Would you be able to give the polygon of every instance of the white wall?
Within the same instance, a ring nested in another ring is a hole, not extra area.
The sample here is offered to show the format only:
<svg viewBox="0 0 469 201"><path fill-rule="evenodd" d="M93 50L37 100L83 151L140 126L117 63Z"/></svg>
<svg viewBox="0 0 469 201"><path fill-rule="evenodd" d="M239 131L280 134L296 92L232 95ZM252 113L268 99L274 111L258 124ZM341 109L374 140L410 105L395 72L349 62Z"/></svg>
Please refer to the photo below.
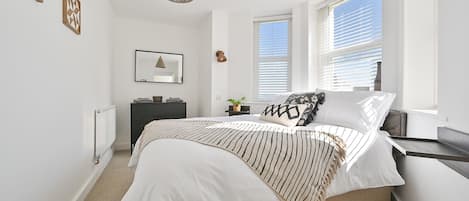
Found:
<svg viewBox="0 0 469 201"><path fill-rule="evenodd" d="M317 31L320 24L319 19L320 19L319 14L316 3L311 2L304 6L307 8L307 15L306 13L307 19L306 24L308 33L307 38L308 51L307 56L307 64L309 68L309 71L307 75L310 79L308 79L308 84L310 89L315 89L319 87L319 74L320 70L319 68L320 62L320 58L319 54L320 50L320 35L318 31Z"/></svg>
<svg viewBox="0 0 469 201"><path fill-rule="evenodd" d="M229 49L229 21L228 12L221 10L213 10L201 23L199 30L200 35L199 50L198 54L200 58L199 64L200 66L200 72L199 76L201 81L199 88L202 100L199 105L199 111L202 116L225 116L228 103L227 103L229 87L228 83L229 75L230 56ZM215 54L219 50L223 50L228 59L228 62L221 63L217 62Z"/></svg>
<svg viewBox="0 0 469 201"><path fill-rule="evenodd" d="M438 0L438 7L438 108L438 115L419 114L414 112L409 114L409 135L416 137L421 137L436 138L436 127L442 125L469 133L469 119L467 115L469 112L469 96L467 93L469 90L469 80L466 78L469 73L469 67L466 60L466 50L469 45L469 26L460 26L466 23L465 19L469 19L469 13L464 10L469 6L469 2L464 0ZM396 194L401 201L459 201L466 200L469 196L469 180L436 160L411 157L406 157L401 164L401 172L406 180L406 185L397 189Z"/></svg>
<svg viewBox="0 0 469 201"><path fill-rule="evenodd" d="M394 104L394 108L417 109L435 109L437 102L437 92L436 88L438 83L437 75L438 47L437 15L438 16L436 0L392 0L394 1L383 0L383 54L382 85L383 91L393 92L398 95Z"/></svg>
<svg viewBox="0 0 469 201"><path fill-rule="evenodd" d="M402 107L408 109L435 109L437 104L437 94L435 89L437 88L437 68L438 64L437 55L437 6L437 0L404 0L404 16L403 27L404 31L403 66L403 72L402 76L403 82L403 91L402 96L403 102ZM424 9L421 5L425 5Z"/></svg>
<svg viewBox="0 0 469 201"><path fill-rule="evenodd" d="M251 13L247 12L238 12L234 13L231 13L229 17L229 32L234 34L229 34L230 53L228 56L230 66L228 70L229 77L228 78L228 91L231 98L239 98L245 96L248 100L252 100L254 96L253 92L254 80L253 56L254 52L254 32L253 17Z"/></svg>
<svg viewBox="0 0 469 201"><path fill-rule="evenodd" d="M212 17L210 13L201 23L199 33L200 36L199 41L199 90L198 88L200 94L199 99L199 112L200 116L211 116L212 110L212 64L213 60L212 49Z"/></svg>
<svg viewBox="0 0 469 201"><path fill-rule="evenodd" d="M469 26L466 26L469 14L466 10L469 6L469 1L461 0L439 0L439 53L438 92L439 109L440 119L447 120L450 127L467 132L469 133L469 116L469 80L467 76L469 75L469 64L467 58L467 49L469 46Z"/></svg>
<svg viewBox="0 0 469 201"><path fill-rule="evenodd" d="M383 1L383 65L382 74L383 90L396 93L398 95L394 104L394 108L415 109L435 109L437 102L437 92L436 88L438 83L437 75L438 61L438 56L437 52L438 44L437 18L438 14L437 10L437 0L402 0L386 1Z"/></svg>
<svg viewBox="0 0 469 201"><path fill-rule="evenodd" d="M310 89L309 79L309 75L310 69L308 65L308 56L309 52L308 39L308 24L310 20L308 14L309 5L306 3L292 9L292 20L291 24L292 29L291 36L291 45L292 49L291 51L292 57L291 64L292 68L291 75L291 85L293 91L304 91Z"/></svg>
<svg viewBox="0 0 469 201"><path fill-rule="evenodd" d="M114 18L113 41L112 93L112 100L117 106L117 147L122 148L130 147L130 104L135 98L142 97L163 96L163 100L169 97L179 97L187 102L187 113L188 117L192 117L199 116L199 91L199 75L198 62L199 56L198 51L199 40L198 30L194 28L176 26L159 23L120 17ZM184 67L183 72L184 84L147 83L138 83L134 81L134 71L135 49L184 54Z"/></svg>
<svg viewBox="0 0 469 201"><path fill-rule="evenodd" d="M224 51L226 55L230 56L229 49L229 40L228 42L229 35L228 12L221 10L214 10L211 14L211 19L212 29L211 36L212 34L212 39L211 43L212 47L210 54L212 57L212 82L211 86L212 90L212 105L211 116L222 116L226 115L225 110L227 109L228 89L229 91L228 82L228 68L230 67L229 62L220 63L216 61L215 55L216 51L220 50Z"/></svg>
<svg viewBox="0 0 469 201"><path fill-rule="evenodd" d="M383 0L383 50L382 79L382 90L384 91L396 93L397 95L396 99L394 103L394 108L400 108L402 105L402 85L403 51L403 3L404 0Z"/></svg>
<svg viewBox="0 0 469 201"><path fill-rule="evenodd" d="M46 1L42 4L32 1L3 1L0 10L0 23L2 27L0 34L0 89L1 93L0 104L2 108L0 115L0 131L2 137L0 149L3 155L0 171L0 194L2 200L17 201L64 201L73 200L93 177L96 170L104 165L96 166L92 163L93 145L93 110L111 104L110 92L111 42L110 44L111 18L112 13L109 1L82 1L82 35L77 35L62 24L62 1Z"/></svg>

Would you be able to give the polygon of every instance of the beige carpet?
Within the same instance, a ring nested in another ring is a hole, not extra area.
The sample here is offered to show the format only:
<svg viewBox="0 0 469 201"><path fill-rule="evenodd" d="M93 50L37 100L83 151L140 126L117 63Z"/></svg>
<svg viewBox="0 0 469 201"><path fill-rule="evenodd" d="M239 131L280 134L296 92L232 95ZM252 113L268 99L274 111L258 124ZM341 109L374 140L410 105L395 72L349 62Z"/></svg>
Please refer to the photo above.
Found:
<svg viewBox="0 0 469 201"><path fill-rule="evenodd" d="M120 201L128 189L132 181L133 177L133 173L131 169L126 166L130 158L130 151L121 151L119 152L115 152L113 157L101 176L88 196L84 201Z"/></svg>

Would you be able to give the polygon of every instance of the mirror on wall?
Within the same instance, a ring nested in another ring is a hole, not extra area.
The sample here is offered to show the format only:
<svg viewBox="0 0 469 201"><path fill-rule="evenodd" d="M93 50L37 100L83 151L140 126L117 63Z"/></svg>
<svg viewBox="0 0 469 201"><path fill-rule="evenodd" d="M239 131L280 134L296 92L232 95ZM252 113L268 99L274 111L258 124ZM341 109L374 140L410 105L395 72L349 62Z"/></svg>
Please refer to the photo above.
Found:
<svg viewBox="0 0 469 201"><path fill-rule="evenodd" d="M135 82L162 83L170 83L183 84L183 54L170 53L149 51L139 50L135 50Z"/></svg>

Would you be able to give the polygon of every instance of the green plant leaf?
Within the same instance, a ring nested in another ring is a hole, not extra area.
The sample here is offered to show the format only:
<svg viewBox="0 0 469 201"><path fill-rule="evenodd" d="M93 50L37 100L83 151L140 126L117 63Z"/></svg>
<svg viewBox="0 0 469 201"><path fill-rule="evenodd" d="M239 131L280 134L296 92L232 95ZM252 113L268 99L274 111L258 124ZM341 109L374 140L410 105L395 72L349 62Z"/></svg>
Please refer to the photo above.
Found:
<svg viewBox="0 0 469 201"><path fill-rule="evenodd" d="M241 105L246 99L246 97L242 97L239 99L235 99L231 98L227 100L229 102L233 104L234 105Z"/></svg>

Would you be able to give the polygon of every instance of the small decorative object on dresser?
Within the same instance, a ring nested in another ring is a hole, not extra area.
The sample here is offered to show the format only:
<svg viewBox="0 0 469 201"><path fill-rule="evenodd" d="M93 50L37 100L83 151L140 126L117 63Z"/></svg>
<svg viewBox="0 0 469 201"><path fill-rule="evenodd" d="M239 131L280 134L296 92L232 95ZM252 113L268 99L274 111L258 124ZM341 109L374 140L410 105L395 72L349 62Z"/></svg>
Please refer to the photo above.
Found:
<svg viewBox="0 0 469 201"><path fill-rule="evenodd" d="M152 103L152 100L148 98L137 98L136 100L135 98L133 102L136 103Z"/></svg>
<svg viewBox="0 0 469 201"><path fill-rule="evenodd" d="M175 97L177 98L168 97L170 98L166 99L166 102L169 103L183 103L184 101L180 98Z"/></svg>
<svg viewBox="0 0 469 201"><path fill-rule="evenodd" d="M153 102L158 103L162 103L163 97L161 96L153 96Z"/></svg>
<svg viewBox="0 0 469 201"><path fill-rule="evenodd" d="M236 112L240 112L241 110L241 104L243 104L243 102L247 99L244 97L239 98L241 99L235 99L231 98L226 101L230 102L232 105L233 109L232 111Z"/></svg>
<svg viewBox="0 0 469 201"><path fill-rule="evenodd" d="M374 90L377 91L381 91L381 78L382 66L382 62L377 62L377 72L376 77L374 83Z"/></svg>
<svg viewBox="0 0 469 201"><path fill-rule="evenodd" d="M132 103L131 106L131 151L133 151L134 146L137 140L140 136L146 124L147 124L154 120L167 119L177 119L186 118L186 103L182 102L183 103L153 103Z"/></svg>

